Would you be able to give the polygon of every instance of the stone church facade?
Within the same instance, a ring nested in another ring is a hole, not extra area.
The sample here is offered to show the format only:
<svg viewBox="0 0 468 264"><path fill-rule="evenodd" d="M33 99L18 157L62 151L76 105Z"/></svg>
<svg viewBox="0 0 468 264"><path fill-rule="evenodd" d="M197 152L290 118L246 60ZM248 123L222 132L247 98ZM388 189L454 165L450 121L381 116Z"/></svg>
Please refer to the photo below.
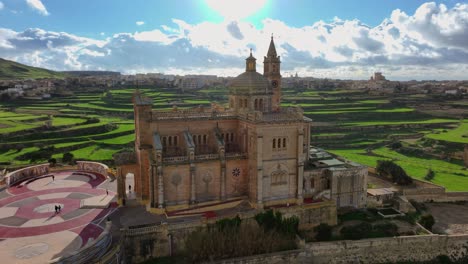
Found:
<svg viewBox="0 0 468 264"><path fill-rule="evenodd" d="M135 143L136 161L132 167L135 177L134 190L138 199L157 211L162 211L172 208L181 208L204 202L217 202L237 198L248 199L254 207L259 208L270 205L291 203L302 204L305 198L320 199L333 199L337 201L337 206L348 206L361 207L365 206L367 168L360 166L352 166L328 169L310 165L309 154L311 120L303 115L303 111L298 107L281 107L281 63L272 37L267 55L263 59L263 74L256 72L256 60L251 54L246 60L245 72L233 79L229 85L229 105L225 107L215 104L210 107L201 107L189 109L179 109L175 107L169 111L152 110L152 101L138 93L134 95ZM125 187L119 186L120 198L125 197Z"/></svg>

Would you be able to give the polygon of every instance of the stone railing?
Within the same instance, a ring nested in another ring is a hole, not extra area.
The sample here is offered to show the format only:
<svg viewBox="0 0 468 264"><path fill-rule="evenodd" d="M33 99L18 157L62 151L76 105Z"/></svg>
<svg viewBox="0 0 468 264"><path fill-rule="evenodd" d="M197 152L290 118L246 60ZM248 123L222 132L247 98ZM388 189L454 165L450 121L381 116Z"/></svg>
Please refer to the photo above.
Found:
<svg viewBox="0 0 468 264"><path fill-rule="evenodd" d="M23 168L6 174L5 179L7 186L11 186L19 182L23 181L27 179L33 178L48 174L49 172L49 163L44 164Z"/></svg>
<svg viewBox="0 0 468 264"><path fill-rule="evenodd" d="M230 152L226 152L225 155L226 158L234 158L232 159L239 158L243 159L247 158L247 153L242 153L234 152L228 153Z"/></svg>
<svg viewBox="0 0 468 264"><path fill-rule="evenodd" d="M67 255L49 261L49 263L58 264L82 264L93 263L93 260L99 259L102 256L106 254L110 247L112 242L112 236L110 232L112 222L108 221L110 222L106 222L106 226L104 230L97 239L89 243L77 251L76 252L72 252Z"/></svg>
<svg viewBox="0 0 468 264"><path fill-rule="evenodd" d="M163 158L163 162L166 163L178 163L187 162L188 160L188 156L177 156L175 157L167 157Z"/></svg>
<svg viewBox="0 0 468 264"><path fill-rule="evenodd" d="M165 120L174 120L179 119L177 120L183 119L181 120L190 119L206 119L229 118L234 118L237 116L232 112L221 112L213 111L210 109L207 111L203 109L183 109L185 110L169 111L162 111L152 110L152 121Z"/></svg>
<svg viewBox="0 0 468 264"><path fill-rule="evenodd" d="M212 153L214 154L209 154L197 155L195 156L195 160L208 160L219 159L219 154L217 153Z"/></svg>

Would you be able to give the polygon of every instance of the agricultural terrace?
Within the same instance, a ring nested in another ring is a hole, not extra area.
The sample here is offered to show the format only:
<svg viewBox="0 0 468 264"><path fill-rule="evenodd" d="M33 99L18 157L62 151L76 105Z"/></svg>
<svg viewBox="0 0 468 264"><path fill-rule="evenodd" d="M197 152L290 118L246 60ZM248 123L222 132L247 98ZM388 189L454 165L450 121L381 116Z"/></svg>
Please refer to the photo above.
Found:
<svg viewBox="0 0 468 264"><path fill-rule="evenodd" d="M311 137L312 143L317 146L325 148L338 155L374 167L378 159L393 159L413 177L423 179L429 168L435 171L434 183L444 185L449 190L468 190L468 173L463 169L460 152L468 141L468 122L450 113L434 115L419 109L420 105L429 105L434 101L446 108L468 108L467 100L435 100L428 95L409 96L405 95L370 95L364 90L343 90L319 91L310 89L286 88L283 92L283 107L300 106L306 115L314 120ZM53 157L59 162L64 153L70 153L77 159L100 161L112 164L112 155L119 151L133 149L134 134L132 96L134 88L112 90L102 93L82 93L76 92L74 96L35 101L23 101L4 102L0 104L0 165L5 166L19 166L25 164L43 162ZM203 105L208 106L212 100L222 104L227 102L227 88L211 87L196 91L181 91L174 88L144 88L139 91L153 99L153 108L157 109L187 108ZM390 149L385 146L398 141L403 145L401 149Z"/></svg>

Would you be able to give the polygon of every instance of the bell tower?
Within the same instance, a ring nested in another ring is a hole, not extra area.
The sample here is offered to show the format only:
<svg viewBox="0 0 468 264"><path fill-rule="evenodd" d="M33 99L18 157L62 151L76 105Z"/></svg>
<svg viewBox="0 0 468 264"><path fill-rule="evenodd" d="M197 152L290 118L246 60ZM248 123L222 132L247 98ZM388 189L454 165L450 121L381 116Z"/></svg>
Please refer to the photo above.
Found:
<svg viewBox="0 0 468 264"><path fill-rule="evenodd" d="M273 93L271 105L273 111L279 111L281 102L281 85L280 62L281 64L280 58L277 54L272 34L269 48L267 54L264 58L264 75L270 82L272 89Z"/></svg>

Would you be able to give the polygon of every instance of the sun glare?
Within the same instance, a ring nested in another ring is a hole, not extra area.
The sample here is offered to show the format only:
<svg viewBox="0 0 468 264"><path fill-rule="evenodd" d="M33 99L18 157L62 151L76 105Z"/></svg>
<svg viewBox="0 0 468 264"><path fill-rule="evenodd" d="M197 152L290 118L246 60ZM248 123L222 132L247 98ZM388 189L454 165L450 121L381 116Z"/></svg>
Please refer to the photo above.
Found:
<svg viewBox="0 0 468 264"><path fill-rule="evenodd" d="M260 10L267 4L267 0L206 0L206 4L212 9L228 20L239 20L253 15Z"/></svg>

